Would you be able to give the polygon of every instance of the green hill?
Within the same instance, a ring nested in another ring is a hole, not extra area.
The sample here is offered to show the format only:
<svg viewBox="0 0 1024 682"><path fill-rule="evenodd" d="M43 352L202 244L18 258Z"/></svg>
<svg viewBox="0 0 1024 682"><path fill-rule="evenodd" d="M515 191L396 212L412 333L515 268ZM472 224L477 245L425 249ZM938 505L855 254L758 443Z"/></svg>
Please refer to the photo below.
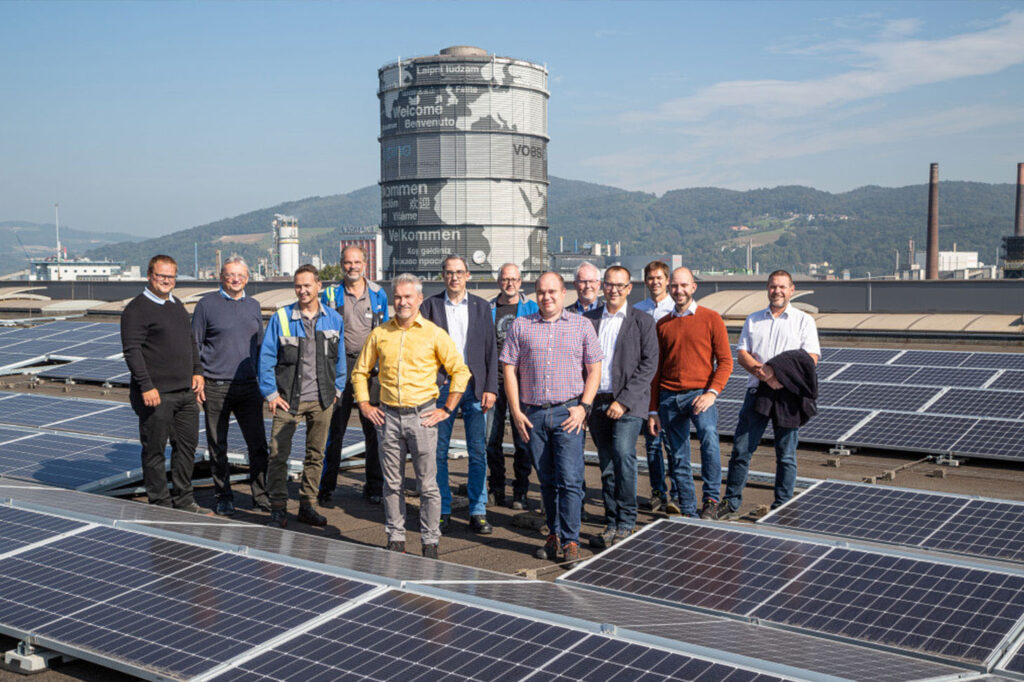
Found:
<svg viewBox="0 0 1024 682"><path fill-rule="evenodd" d="M552 176L549 191L549 246L557 250L559 236L570 249L574 242L621 241L624 254L648 255L682 253L687 262L703 270L741 268L745 265L747 239L754 240L753 258L764 268L782 267L804 272L808 263L828 261L837 269L848 268L856 275L891 271L897 248L904 263L909 237L923 250L927 215L927 185L890 188L870 186L836 194L796 186L737 191L712 188L694 188L670 191L660 196ZM268 251L273 213L296 215L303 232L302 252L315 253L322 249L327 259L336 256L339 233L378 222L380 193L374 185L347 194L301 199L144 241L107 244L88 251L90 257L108 257L143 266L153 253L169 253L180 260L185 272L191 271L194 243L198 242L200 263L213 264L215 250L242 255L252 262ZM983 262L993 262L1002 237L1011 232L1014 198L1014 186L966 182L943 182L940 186L940 248L978 251Z"/></svg>

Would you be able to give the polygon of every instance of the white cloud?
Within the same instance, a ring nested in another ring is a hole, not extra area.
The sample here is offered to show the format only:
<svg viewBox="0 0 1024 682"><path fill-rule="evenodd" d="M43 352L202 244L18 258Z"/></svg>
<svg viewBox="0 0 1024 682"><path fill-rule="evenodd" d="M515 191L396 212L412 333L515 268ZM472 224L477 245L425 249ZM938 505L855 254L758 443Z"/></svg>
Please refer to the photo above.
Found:
<svg viewBox="0 0 1024 682"><path fill-rule="evenodd" d="M724 81L702 89L692 95L665 102L652 111L636 111L623 115L626 122L694 123L728 112L755 112L759 118L787 119L807 116L819 111L902 91L918 86L937 83L965 77L991 74L1024 61L1024 11L1005 14L997 25L987 29L934 40L895 38L920 29L919 21L908 19L889 22L882 32L890 37L873 42L857 44L844 41L843 47L850 50L855 66L847 71L828 76L803 80L770 80ZM819 48L809 45L810 53Z"/></svg>

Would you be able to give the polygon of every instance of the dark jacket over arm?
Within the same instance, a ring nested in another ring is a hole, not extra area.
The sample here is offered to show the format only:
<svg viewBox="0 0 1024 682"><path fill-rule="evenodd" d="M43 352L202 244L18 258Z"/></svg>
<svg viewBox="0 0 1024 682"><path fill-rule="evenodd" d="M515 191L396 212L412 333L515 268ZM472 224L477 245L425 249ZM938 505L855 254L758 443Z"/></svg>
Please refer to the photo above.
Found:
<svg viewBox="0 0 1024 682"><path fill-rule="evenodd" d="M818 389L815 363L810 355L802 349L781 352L766 363L774 369L775 377L784 387L780 389L773 389L764 382L759 383L755 399L754 410L760 414L771 417L774 425L790 428L801 427L817 414L816 402Z"/></svg>
<svg viewBox="0 0 1024 682"><path fill-rule="evenodd" d="M493 317L490 306L487 301L477 296L467 293L468 301L468 327L464 358L473 375L476 399L481 400L484 392L498 394L498 367L496 337ZM445 303L446 291L425 299L420 309L421 314L427 319L448 331ZM448 377L442 368L438 376L439 384L443 383Z"/></svg>
<svg viewBox="0 0 1024 682"><path fill-rule="evenodd" d="M615 400L625 407L628 415L646 418L650 399L651 384L658 366L659 351L654 318L650 315L629 305L617 338L612 363L612 391ZM586 312L584 316L591 319L599 336L604 310L603 305L594 310Z"/></svg>

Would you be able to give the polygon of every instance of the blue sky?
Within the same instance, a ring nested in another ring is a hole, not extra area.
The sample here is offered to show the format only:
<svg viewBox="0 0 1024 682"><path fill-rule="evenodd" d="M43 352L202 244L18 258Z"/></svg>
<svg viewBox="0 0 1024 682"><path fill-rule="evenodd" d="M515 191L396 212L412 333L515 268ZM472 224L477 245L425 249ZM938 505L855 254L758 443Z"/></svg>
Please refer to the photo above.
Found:
<svg viewBox="0 0 1024 682"><path fill-rule="evenodd" d="M701 185L740 189L798 184L839 192L866 185L900 186L927 182L929 162L939 162L942 179L1012 183L1024 148L1024 2L937 2L116 2L0 2L0 218L52 222L54 202L60 201L62 223L85 229L161 234L298 198L347 192L374 183L379 178L377 68L398 58L431 54L451 44L473 44L498 54L545 63L549 69L549 174L653 192Z"/></svg>

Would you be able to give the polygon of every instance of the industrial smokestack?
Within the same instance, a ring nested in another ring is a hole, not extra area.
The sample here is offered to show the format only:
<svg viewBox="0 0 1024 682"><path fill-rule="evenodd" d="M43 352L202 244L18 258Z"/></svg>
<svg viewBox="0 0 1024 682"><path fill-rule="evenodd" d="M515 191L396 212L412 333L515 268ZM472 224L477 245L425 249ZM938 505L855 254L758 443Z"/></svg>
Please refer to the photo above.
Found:
<svg viewBox="0 0 1024 682"><path fill-rule="evenodd" d="M930 168L929 195L928 206L928 221L926 251L926 279L934 280L939 278L938 269L938 188L939 177L938 172L938 163L931 163Z"/></svg>
<svg viewBox="0 0 1024 682"><path fill-rule="evenodd" d="M1014 236L1019 237L1024 237L1024 163L1018 163L1017 168L1017 187L1016 200L1015 221Z"/></svg>

